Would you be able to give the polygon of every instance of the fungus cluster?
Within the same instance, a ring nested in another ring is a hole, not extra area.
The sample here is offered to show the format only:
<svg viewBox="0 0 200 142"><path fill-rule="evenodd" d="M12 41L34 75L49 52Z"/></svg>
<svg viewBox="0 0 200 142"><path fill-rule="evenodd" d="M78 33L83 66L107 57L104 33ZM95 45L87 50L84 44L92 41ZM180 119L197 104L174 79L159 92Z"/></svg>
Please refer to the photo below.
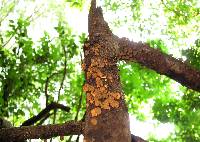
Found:
<svg viewBox="0 0 200 142"><path fill-rule="evenodd" d="M91 48L90 50L91 54L87 52L88 56L90 56L90 60L85 61L82 65L82 69L87 72L86 73L87 82L83 87L83 91L87 93L87 102L91 104L87 104L87 106L92 106L91 110L90 111L91 116L94 117L100 115L102 111L102 109L106 110L110 110L112 108L118 108L120 104L119 101L121 97L121 93L118 91L110 89L108 86L112 84L114 76L113 74L108 72L107 69L108 68L114 64L114 63L108 60L110 59L105 57L99 54L102 47L98 44L97 43L90 47L87 42L87 45L85 45L86 49Z"/></svg>

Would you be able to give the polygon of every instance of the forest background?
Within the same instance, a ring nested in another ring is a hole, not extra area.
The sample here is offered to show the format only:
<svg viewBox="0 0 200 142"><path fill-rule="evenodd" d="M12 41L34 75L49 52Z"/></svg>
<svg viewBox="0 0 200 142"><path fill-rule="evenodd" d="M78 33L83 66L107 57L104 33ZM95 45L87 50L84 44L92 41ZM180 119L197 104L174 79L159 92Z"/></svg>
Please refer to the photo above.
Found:
<svg viewBox="0 0 200 142"><path fill-rule="evenodd" d="M64 109L52 110L47 113L44 118L34 123L37 125L44 124L63 123L69 120L81 120L85 112L85 95L82 89L84 82L84 76L81 70L82 54L82 46L88 35L87 18L90 1L82 0L44 0L40 1L28 0L0 0L0 116L12 122L12 126L20 126L27 120L40 112L47 106L53 102L63 105ZM150 141L192 141L190 142L200 141L200 136L198 132L200 131L200 97L199 93L186 88L174 81L149 69L136 63L131 63L119 62L120 74L122 84L130 116L131 128L132 132L137 135ZM165 53L169 54L178 59L191 65L198 70L200 70L200 4L198 0L191 0L187 1L183 0L172 1L166 0L126 0L122 1L118 0L103 0L98 3L103 9L105 18L113 32L120 37L127 37L135 42L139 41L148 43L152 48L156 48ZM71 138L65 137L66 140Z"/></svg>

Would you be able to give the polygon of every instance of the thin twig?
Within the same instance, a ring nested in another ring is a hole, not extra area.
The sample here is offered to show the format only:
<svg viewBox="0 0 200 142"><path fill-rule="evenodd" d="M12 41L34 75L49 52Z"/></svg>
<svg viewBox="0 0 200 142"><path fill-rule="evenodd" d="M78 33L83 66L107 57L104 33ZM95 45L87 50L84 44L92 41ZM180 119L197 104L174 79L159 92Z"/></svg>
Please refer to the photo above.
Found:
<svg viewBox="0 0 200 142"><path fill-rule="evenodd" d="M48 105L48 101L49 97L48 92L48 86L50 79L54 77L56 75L60 74L60 72L57 72L53 73L49 76L46 78L45 85L45 91L46 103L46 107Z"/></svg>
<svg viewBox="0 0 200 142"><path fill-rule="evenodd" d="M81 107L83 95L83 91L82 89L81 94L77 108L77 110L76 115L74 120L77 121L78 119L78 117ZM81 60L81 64L83 64L83 61L82 56L80 53ZM76 141L78 142L80 135L78 135ZM72 137L71 135L68 140L69 141L71 141ZM84 84L85 83L83 83L82 88Z"/></svg>
<svg viewBox="0 0 200 142"><path fill-rule="evenodd" d="M174 9L171 8L166 5L168 4L164 4L166 3L162 0L161 1L165 8L169 10L174 12L176 15L180 17L181 16L185 16L180 14L182 13L180 13Z"/></svg>
<svg viewBox="0 0 200 142"><path fill-rule="evenodd" d="M10 35L10 38L1 46L4 47L11 41L11 40L14 36L14 35L13 33L11 37Z"/></svg>
<svg viewBox="0 0 200 142"><path fill-rule="evenodd" d="M58 109L58 108L64 111L69 112L70 110L70 108L65 106L64 105L53 102L50 104L37 115L32 117L32 118L29 119L24 122L23 122L21 126L28 126L32 125L46 116L46 114L47 114L52 110Z"/></svg>
<svg viewBox="0 0 200 142"><path fill-rule="evenodd" d="M33 13L25 19L27 20L31 20L29 19L33 18L33 15L39 13L39 12L42 7L42 5L38 8L39 7L35 7Z"/></svg>
<svg viewBox="0 0 200 142"><path fill-rule="evenodd" d="M45 6L41 5L38 9L37 7L34 8L34 12L26 19L29 20L30 24L32 22L41 16L45 13L45 10L42 10L44 11L39 13L39 9L40 10ZM37 14L35 17L32 15L36 14L37 12ZM37 10L35 9L37 8Z"/></svg>
<svg viewBox="0 0 200 142"><path fill-rule="evenodd" d="M16 3L12 6L14 7L11 7L5 15L6 16L1 17L0 24L1 26L1 24L8 16L12 11L19 1L19 0L14 1L16 0L14 0L13 3ZM5 5L4 7L6 7Z"/></svg>
<svg viewBox="0 0 200 142"><path fill-rule="evenodd" d="M67 55L66 51L65 46L63 46L64 58L65 56L64 61L64 67L63 76L59 90L57 98L57 102L58 102L60 98L60 94L61 90L63 87L64 81L66 76L67 70Z"/></svg>
<svg viewBox="0 0 200 142"><path fill-rule="evenodd" d="M75 118L74 120L77 121L78 119L78 117L81 107L82 100L83 92L82 90L80 97L79 102L78 104L76 113ZM72 138L72 135L71 135L68 140L70 142Z"/></svg>
<svg viewBox="0 0 200 142"><path fill-rule="evenodd" d="M79 120L78 119L78 117L81 107L83 95L83 90L81 92L81 93L79 101L77 108L77 112L75 117L75 121ZM80 53L81 60L81 64L83 64L83 62L82 55ZM82 88L83 88L84 82L82 85Z"/></svg>
<svg viewBox="0 0 200 142"><path fill-rule="evenodd" d="M78 107L77 108L77 112L75 117L75 121L79 120L78 119L78 117L81 107L81 105L83 96L83 92L82 90L81 95L79 101Z"/></svg>
<svg viewBox="0 0 200 142"><path fill-rule="evenodd" d="M67 55L66 51L65 46L63 46L64 58L65 56L64 63L64 67L63 76L60 86L58 93L57 100L57 102L59 102L61 89L63 88L64 81L66 76L67 70ZM54 110L53 123L54 124L55 124L56 118L56 114L57 110ZM50 142L52 142L52 138L51 137Z"/></svg>

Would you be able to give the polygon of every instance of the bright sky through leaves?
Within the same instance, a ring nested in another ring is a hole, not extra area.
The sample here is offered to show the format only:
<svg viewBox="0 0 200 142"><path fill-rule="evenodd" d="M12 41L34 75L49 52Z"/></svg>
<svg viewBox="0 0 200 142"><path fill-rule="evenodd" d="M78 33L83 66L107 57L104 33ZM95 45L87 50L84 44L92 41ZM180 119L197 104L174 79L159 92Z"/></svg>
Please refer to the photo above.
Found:
<svg viewBox="0 0 200 142"><path fill-rule="evenodd" d="M99 5L103 7L104 16L114 34L120 37L126 37L136 42L140 41L145 42L149 40L154 40L161 45L163 50L177 58L181 57L186 61L186 55L182 56L181 51L183 49L188 49L195 45L195 41L200 37L200 24L197 16L190 16L191 20L188 20L189 24L176 24L182 20L173 19L175 14L170 10L170 6L173 8L182 9L181 13L187 12L191 14L195 11L191 3L194 1L189 1L183 6L180 2L177 6L172 3L167 3L168 9L164 7L160 0L151 0L137 1L141 7L135 11L129 7L133 1L129 0L119 1L121 0L111 0L112 6L105 5L105 2L110 2L107 0L99 0ZM185 87L184 89L177 83L173 81L169 81L164 77L137 65L124 65L123 63L119 63L122 70L122 79L125 90L126 96L130 110L130 113L135 115L130 115L131 127L131 131L136 135L140 136L145 139L149 137L149 135L154 136L158 139L167 138L169 134L175 132L175 125L169 122L163 123L153 119L152 107L154 106L155 100L163 101L166 106L173 106L173 102L172 105L169 99L178 101L181 100L184 95ZM65 29L72 28L72 33L78 35L82 33L87 33L88 25L88 13L90 2L87 0L81 10L77 8L71 8L70 5L63 0L35 0L35 2L20 0L14 10L0 26L0 31L5 34L4 32L11 29L8 25L10 19L14 20L14 24L17 25L17 20L20 16L25 17L31 16L33 20L28 28L28 36L31 37L34 43L33 48L37 49L41 44L40 40L44 36L44 32L48 33L51 40L52 44L56 43L59 34L55 28L58 26L59 21L67 23ZM79 55L72 58L69 62L74 64L76 73L71 75L70 79L66 79L65 86L66 88L75 87L68 82L76 80L76 75L81 73L80 58ZM56 98L57 93L55 90L59 90L60 81L55 81L53 87L56 89L52 91L52 97ZM44 98L45 100L44 92L41 93L39 102L42 108L45 108ZM28 101L24 101L23 104L17 104L17 108L25 104L27 106L32 108L36 107ZM14 37L5 48L10 49L15 42ZM26 110L24 119L28 119L30 116L30 112ZM73 101L69 100L65 101L65 97L60 103L67 105L67 101L74 103ZM177 109L185 113L188 113L181 110L181 106L187 106L180 103ZM39 109L32 109L32 114L37 114ZM197 1L195 8L200 8L200 2ZM75 43L79 44L79 37L75 37ZM58 62L61 69L63 66L62 62ZM164 121L166 116L159 114ZM64 94L66 90L62 89L60 94ZM20 63L20 59L16 59L16 64ZM144 95L140 98L139 94L143 94ZM139 10L142 14L137 14ZM0 72L2 72L2 68L0 66ZM140 102L140 106L136 104ZM175 118L177 116L172 113ZM195 57L194 62L197 61ZM132 19L136 16L135 20ZM137 103L134 103L135 99ZM139 120L145 120L144 122ZM189 10L187 5L189 5ZM0 81L0 86L2 85Z"/></svg>
<svg viewBox="0 0 200 142"><path fill-rule="evenodd" d="M152 134L159 138L163 138L167 137L169 133L173 132L173 125L171 124L161 124L160 126L156 120L147 120L146 122L142 122L137 120L132 116L130 116L131 126L131 131L136 135L140 136L144 138L148 138L149 134ZM69 6L66 6L64 13L64 18L66 18L69 24L73 29L75 31L79 34L83 32L87 32L87 21L88 7L87 5L83 8L82 12L77 9L70 8ZM34 36L32 38L36 40L38 40L42 35L44 31L48 31L51 35L53 37L56 35L54 30L53 29L56 25L56 21L52 18L55 16L48 14L48 16L37 20L36 24L31 28L29 30L30 36ZM133 33L128 30L128 25L124 25L124 26L114 29L114 33L120 37L127 37L135 41L141 41L142 39L137 33ZM112 20L117 15L110 12L107 13L109 14L105 13L105 19ZM143 106L145 107L140 111L145 111L146 113L150 113L149 107L150 106L146 105L147 107ZM119 12L117 16L121 17L123 14L127 14L128 13L121 11L123 12ZM163 17L161 16L161 24L163 24L165 19L162 19ZM144 8L143 11L144 13L149 13L148 11L144 11L147 8ZM161 35L152 35L153 37L152 38L156 37L155 36L159 37Z"/></svg>

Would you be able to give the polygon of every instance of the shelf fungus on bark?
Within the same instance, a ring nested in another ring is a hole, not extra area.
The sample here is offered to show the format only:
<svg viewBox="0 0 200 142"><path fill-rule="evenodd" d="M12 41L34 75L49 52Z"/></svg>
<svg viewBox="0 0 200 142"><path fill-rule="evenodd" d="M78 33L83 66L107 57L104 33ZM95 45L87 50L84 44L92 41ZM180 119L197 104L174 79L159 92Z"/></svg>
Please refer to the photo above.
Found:
<svg viewBox="0 0 200 142"><path fill-rule="evenodd" d="M98 82L96 86L98 87L92 87L94 86L87 84L86 83L83 87L83 89L87 94L87 99L90 104L95 104L93 105L101 108L104 109L110 109L110 107L117 108L119 107L119 103L118 100L119 100L121 96L119 92L111 92L105 87L100 78L98 79L96 79L100 81L100 83L99 82ZM102 84L100 85L98 84ZM99 87L97 86L101 86Z"/></svg>
<svg viewBox="0 0 200 142"><path fill-rule="evenodd" d="M93 108L90 112L91 112L91 116L93 117L97 116L101 114L101 108L99 107L95 107L97 108Z"/></svg>
<svg viewBox="0 0 200 142"><path fill-rule="evenodd" d="M90 121L92 125L97 125L97 119L93 118L90 120Z"/></svg>

